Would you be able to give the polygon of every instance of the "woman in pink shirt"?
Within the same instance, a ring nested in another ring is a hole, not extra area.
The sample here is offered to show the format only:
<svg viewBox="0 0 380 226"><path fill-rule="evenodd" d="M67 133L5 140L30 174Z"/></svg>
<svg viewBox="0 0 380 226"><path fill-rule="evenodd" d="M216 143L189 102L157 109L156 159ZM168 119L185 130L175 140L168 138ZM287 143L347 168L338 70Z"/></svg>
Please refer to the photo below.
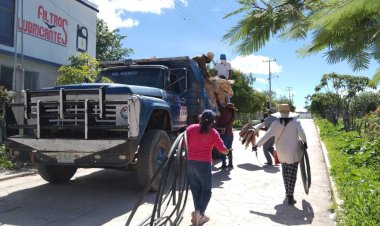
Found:
<svg viewBox="0 0 380 226"><path fill-rule="evenodd" d="M202 224L209 221L209 217L205 215L205 211L209 202L211 197L212 181L212 150L214 146L223 154L228 154L228 150L221 139L219 134L215 129L211 127L215 120L215 113L211 110L206 109L201 116L199 124L193 124L187 127L186 131L188 144L188 151L187 176L190 187L192 193L195 210L192 214L192 218L191 222L195 225Z"/></svg>

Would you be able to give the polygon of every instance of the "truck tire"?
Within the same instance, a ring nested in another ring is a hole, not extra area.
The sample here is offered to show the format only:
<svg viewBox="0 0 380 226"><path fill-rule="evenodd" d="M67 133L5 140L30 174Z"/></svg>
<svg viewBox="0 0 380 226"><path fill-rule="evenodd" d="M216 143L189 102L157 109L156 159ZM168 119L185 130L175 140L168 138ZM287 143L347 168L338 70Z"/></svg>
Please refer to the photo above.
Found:
<svg viewBox="0 0 380 226"><path fill-rule="evenodd" d="M77 170L77 168L76 167L68 166L48 165L44 164L37 164L37 169L39 174L42 178L50 183L62 183L67 182L73 177Z"/></svg>
<svg viewBox="0 0 380 226"><path fill-rule="evenodd" d="M157 169L162 162L168 154L171 146L169 137L165 131L161 130L148 130L144 135L140 143L137 161L137 175L140 186L143 188L148 184L150 180L154 175ZM157 191L159 187L160 183L160 177L157 177L150 189L152 191Z"/></svg>

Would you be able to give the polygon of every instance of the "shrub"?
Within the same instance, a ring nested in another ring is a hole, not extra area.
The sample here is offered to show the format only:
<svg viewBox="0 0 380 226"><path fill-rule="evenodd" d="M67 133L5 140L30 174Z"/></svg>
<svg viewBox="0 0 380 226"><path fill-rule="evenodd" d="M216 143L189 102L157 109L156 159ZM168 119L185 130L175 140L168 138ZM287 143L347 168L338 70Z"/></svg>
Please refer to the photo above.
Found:
<svg viewBox="0 0 380 226"><path fill-rule="evenodd" d="M233 125L234 128L242 128L243 126L243 122L240 120L234 120Z"/></svg>
<svg viewBox="0 0 380 226"><path fill-rule="evenodd" d="M380 171L378 166L380 162L379 156L380 150L379 140L369 140L364 137L359 136L358 132L344 132L340 123L336 128L326 120L317 120L317 124L321 131L320 135L329 151L329 156L331 163L331 173L336 183L340 197L343 201L342 212L338 213L338 220L341 225L379 225L380 221Z"/></svg>
<svg viewBox="0 0 380 226"><path fill-rule="evenodd" d="M9 159L9 157L6 152L4 145L0 145L0 169L11 169L13 168L13 164Z"/></svg>

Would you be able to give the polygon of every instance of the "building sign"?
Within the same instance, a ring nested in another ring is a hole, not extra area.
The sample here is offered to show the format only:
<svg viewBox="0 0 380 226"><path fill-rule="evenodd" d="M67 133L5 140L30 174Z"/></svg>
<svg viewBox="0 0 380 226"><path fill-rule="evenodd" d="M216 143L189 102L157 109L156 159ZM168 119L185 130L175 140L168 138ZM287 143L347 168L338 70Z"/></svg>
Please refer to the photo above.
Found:
<svg viewBox="0 0 380 226"><path fill-rule="evenodd" d="M34 21L24 19L22 20L19 16L17 21L18 27L17 25L18 30L24 33L41 39L52 43L66 47L68 42L68 33L67 35L68 20L61 16L47 10L41 5L39 5L35 16L36 20Z"/></svg>
<svg viewBox="0 0 380 226"><path fill-rule="evenodd" d="M86 52L88 47L88 32L87 28L83 26L77 25L77 40L76 45L77 51L82 52Z"/></svg>

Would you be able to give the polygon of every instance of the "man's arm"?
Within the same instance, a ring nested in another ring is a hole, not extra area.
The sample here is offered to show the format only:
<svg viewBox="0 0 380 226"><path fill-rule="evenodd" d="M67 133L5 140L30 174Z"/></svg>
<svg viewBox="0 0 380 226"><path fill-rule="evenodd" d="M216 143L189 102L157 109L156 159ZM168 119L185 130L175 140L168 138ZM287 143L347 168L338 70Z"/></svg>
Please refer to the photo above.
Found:
<svg viewBox="0 0 380 226"><path fill-rule="evenodd" d="M207 63L203 56L197 56L192 59L197 62L198 66L201 70L202 73L205 78L209 78L210 76L207 70L206 65Z"/></svg>
<svg viewBox="0 0 380 226"><path fill-rule="evenodd" d="M218 95L215 91L214 93L217 105L220 111L221 111L223 107L219 100Z"/></svg>

